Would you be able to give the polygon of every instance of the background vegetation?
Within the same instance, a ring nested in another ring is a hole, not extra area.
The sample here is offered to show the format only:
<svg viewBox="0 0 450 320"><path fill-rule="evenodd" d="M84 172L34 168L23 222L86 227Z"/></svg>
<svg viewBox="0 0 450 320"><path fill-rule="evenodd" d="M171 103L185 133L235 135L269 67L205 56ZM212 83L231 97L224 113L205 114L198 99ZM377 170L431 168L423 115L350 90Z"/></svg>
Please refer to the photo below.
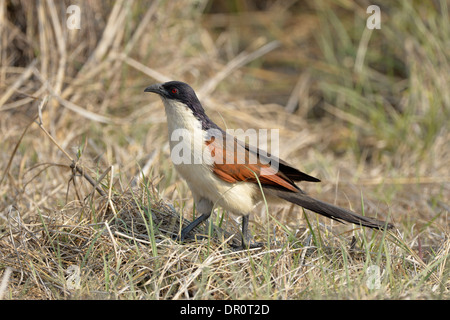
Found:
<svg viewBox="0 0 450 320"><path fill-rule="evenodd" d="M0 299L79 299L102 298L133 299L321 299L449 298L450 125L450 29L448 1L358 1L336 0L308 1L124 1L47 1L0 0ZM164 111L157 97L142 93L145 86L170 79L186 81L196 89L210 117L223 127L280 129L280 155L302 170L322 179L321 184L302 184L302 189L321 199L393 222L398 229L389 234L331 222L289 205L262 207L251 217L254 239L267 243L265 249L233 252L225 240L238 229L235 220L218 208L212 220L217 227L203 226L196 233L209 235L180 245L171 238L194 213L191 194L170 163ZM381 29L366 29L367 7L373 3L381 7ZM80 30L69 30L66 25L68 5L77 4L81 10ZM92 177L94 186L85 178Z"/></svg>

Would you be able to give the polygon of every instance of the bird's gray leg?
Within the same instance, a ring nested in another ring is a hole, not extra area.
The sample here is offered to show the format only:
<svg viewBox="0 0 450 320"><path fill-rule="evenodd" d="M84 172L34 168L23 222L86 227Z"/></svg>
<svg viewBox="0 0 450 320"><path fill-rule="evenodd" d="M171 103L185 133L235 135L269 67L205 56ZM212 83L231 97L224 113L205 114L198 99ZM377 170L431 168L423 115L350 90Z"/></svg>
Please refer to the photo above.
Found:
<svg viewBox="0 0 450 320"><path fill-rule="evenodd" d="M241 246L237 247L234 248L238 250L243 250L251 248L258 248L263 246L263 244L258 242L254 242L251 240L251 236L248 229L249 215L250 214L247 214L242 216L242 220L241 239Z"/></svg>
<svg viewBox="0 0 450 320"><path fill-rule="evenodd" d="M250 237L248 232L248 228L249 216L248 214L244 215L243 214L242 221L241 240L241 242L242 250L248 248L248 244L251 242Z"/></svg>
<svg viewBox="0 0 450 320"><path fill-rule="evenodd" d="M187 235L196 227L201 223L209 218L211 214L213 207L213 203L209 200L205 198L201 198L197 201L196 201L197 211L202 214L187 226L181 230L181 233L177 240L184 241Z"/></svg>

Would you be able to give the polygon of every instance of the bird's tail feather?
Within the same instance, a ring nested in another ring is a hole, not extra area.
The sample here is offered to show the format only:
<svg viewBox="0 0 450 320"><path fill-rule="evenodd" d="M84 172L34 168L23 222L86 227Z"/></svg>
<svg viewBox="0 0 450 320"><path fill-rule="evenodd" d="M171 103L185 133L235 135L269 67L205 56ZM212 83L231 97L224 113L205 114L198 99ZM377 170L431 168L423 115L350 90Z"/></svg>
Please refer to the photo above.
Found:
<svg viewBox="0 0 450 320"><path fill-rule="evenodd" d="M340 222L346 221L354 224L377 229L389 229L394 227L393 224L372 218L366 217L336 206L310 197L303 193L296 193L284 191L277 192L277 196L288 201L327 217Z"/></svg>

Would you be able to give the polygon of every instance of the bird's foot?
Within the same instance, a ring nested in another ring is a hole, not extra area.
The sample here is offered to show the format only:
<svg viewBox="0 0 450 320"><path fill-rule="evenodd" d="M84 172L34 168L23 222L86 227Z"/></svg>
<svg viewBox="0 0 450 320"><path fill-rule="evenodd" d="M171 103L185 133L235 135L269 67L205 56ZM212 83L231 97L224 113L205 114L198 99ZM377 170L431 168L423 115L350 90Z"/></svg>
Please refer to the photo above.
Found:
<svg viewBox="0 0 450 320"><path fill-rule="evenodd" d="M250 241L252 242L246 242L239 244L241 245L230 244L230 245L234 252L235 251L240 251L244 250L260 248L264 247L264 243L260 242Z"/></svg>
<svg viewBox="0 0 450 320"><path fill-rule="evenodd" d="M185 243L187 241L201 240L205 238L207 238L207 236L196 234L193 235L181 232L182 233L172 235L172 239L177 242L181 244L181 243Z"/></svg>
<svg viewBox="0 0 450 320"><path fill-rule="evenodd" d="M172 240L177 241L175 242L181 243L185 241L185 237L181 234L175 234L171 236Z"/></svg>

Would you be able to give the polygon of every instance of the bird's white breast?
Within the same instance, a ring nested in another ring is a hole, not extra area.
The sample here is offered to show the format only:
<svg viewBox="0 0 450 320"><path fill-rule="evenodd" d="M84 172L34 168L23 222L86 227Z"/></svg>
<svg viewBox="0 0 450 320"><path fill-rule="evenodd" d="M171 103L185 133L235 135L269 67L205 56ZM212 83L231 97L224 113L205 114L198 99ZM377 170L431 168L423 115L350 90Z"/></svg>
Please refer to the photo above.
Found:
<svg viewBox="0 0 450 320"><path fill-rule="evenodd" d="M172 161L177 171L186 181L193 194L195 199L206 198L227 210L236 213L248 213L253 209L255 200L254 199L258 191L254 184L244 182L232 184L220 179L213 173L212 168L214 162L210 153L205 152L206 144L206 133L202 128L201 122L195 117L191 109L182 103L172 100L163 99L168 122L168 128Z"/></svg>

